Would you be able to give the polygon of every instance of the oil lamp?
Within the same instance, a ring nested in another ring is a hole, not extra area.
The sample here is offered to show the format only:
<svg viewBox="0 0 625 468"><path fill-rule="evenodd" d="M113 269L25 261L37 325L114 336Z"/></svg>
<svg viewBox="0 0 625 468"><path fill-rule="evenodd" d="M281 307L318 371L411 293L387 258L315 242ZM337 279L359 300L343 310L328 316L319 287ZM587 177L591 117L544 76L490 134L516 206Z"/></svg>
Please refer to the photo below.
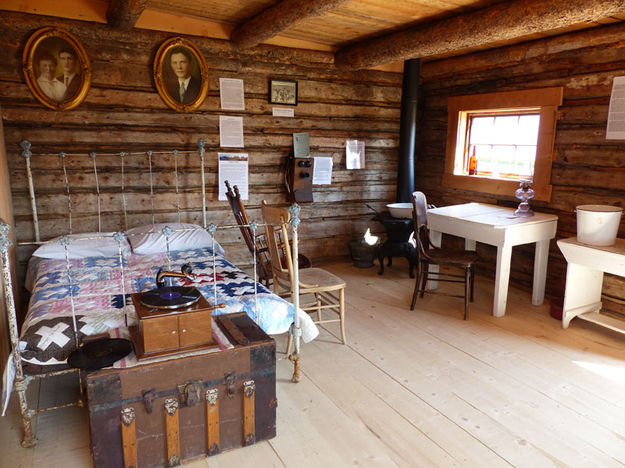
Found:
<svg viewBox="0 0 625 468"><path fill-rule="evenodd" d="M515 215L521 217L527 217L535 215L527 201L534 197L535 192L531 187L531 180L520 180L520 188L515 191L515 197L520 200L521 200L516 211L515 210Z"/></svg>

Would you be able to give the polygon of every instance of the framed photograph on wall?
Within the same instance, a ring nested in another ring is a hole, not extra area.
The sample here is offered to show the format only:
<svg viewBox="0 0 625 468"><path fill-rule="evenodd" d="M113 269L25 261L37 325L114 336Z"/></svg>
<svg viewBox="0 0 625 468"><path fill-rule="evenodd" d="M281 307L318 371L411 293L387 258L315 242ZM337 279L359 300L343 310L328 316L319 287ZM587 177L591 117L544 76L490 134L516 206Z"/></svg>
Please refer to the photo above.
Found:
<svg viewBox="0 0 625 468"><path fill-rule="evenodd" d="M205 100L209 88L208 69L204 57L198 48L192 43L184 38L174 37L164 42L157 51L154 63L154 77L157 90L164 102L173 109L179 112L190 112L196 110Z"/></svg>
<svg viewBox="0 0 625 468"><path fill-rule="evenodd" d="M288 105L297 105L298 97L298 88L297 81L289 80L270 79L269 92L269 103L273 104Z"/></svg>
<svg viewBox="0 0 625 468"><path fill-rule="evenodd" d="M35 98L44 105L55 110L68 110L76 107L85 99L91 83L91 68L89 59L85 50L77 38L68 32L54 27L45 27L34 32L26 43L23 55L23 69L27 85Z"/></svg>

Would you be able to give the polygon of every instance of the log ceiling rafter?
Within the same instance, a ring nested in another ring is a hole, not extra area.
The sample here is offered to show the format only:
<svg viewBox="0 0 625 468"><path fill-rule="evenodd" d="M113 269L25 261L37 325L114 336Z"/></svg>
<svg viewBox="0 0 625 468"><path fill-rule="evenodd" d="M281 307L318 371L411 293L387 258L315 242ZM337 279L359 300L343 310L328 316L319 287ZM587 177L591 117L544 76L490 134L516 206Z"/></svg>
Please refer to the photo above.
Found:
<svg viewBox="0 0 625 468"><path fill-rule="evenodd" d="M132 29L147 6L149 0L111 0L106 13L107 23L111 26L119 29L128 31Z"/></svg>
<svg viewBox="0 0 625 468"><path fill-rule="evenodd" d="M231 42L240 49L253 47L268 39L277 35L292 26L313 17L320 16L336 8L349 0L284 0L264 10L255 16L236 27L231 34Z"/></svg>
<svg viewBox="0 0 625 468"><path fill-rule="evenodd" d="M543 0L516 0L511 2L500 3L482 9L408 29L370 40L352 44L337 51L335 55L335 64L341 68L360 69L413 58L424 58L440 54L444 54L515 39L537 33L544 33L577 24L587 24L612 16L623 15L625 11L625 0L551 0L547 2Z"/></svg>

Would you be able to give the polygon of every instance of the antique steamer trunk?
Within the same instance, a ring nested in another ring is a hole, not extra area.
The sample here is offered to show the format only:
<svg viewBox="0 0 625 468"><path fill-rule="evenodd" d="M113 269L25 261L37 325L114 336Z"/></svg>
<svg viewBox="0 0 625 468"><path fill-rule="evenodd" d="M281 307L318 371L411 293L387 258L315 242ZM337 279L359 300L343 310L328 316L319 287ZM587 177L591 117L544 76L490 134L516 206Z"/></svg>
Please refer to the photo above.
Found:
<svg viewBox="0 0 625 468"><path fill-rule="evenodd" d="M234 344L234 348L210 353L184 357L122 369L111 368L87 372L87 391L91 438L91 448L95 467L151 467L176 466L182 460L215 454L227 449L243 446L274 437L276 433L275 354L275 341L268 336L244 313L218 316L215 321Z"/></svg>

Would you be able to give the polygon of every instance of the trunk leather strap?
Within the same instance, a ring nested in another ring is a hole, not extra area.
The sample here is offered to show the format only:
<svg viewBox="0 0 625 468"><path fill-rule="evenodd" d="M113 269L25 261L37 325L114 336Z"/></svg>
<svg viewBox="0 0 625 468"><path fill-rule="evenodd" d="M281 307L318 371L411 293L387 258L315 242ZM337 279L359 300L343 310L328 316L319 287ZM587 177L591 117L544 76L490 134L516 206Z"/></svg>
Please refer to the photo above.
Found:
<svg viewBox="0 0 625 468"><path fill-rule="evenodd" d="M168 467L172 467L180 465L181 461L180 452L179 423L179 417L178 413L179 403L177 398L167 398L164 404L165 410L167 447Z"/></svg>
<svg viewBox="0 0 625 468"><path fill-rule="evenodd" d="M207 430L207 439L208 455L212 455L220 453L220 443L219 420L219 408L218 389L216 388L206 389L206 408Z"/></svg>
<svg viewBox="0 0 625 468"><path fill-rule="evenodd" d="M121 409L120 419L122 440L124 465L125 468L137 468L137 451L136 442L135 419L135 410L131 407Z"/></svg>
<svg viewBox="0 0 625 468"><path fill-rule="evenodd" d="M243 383L243 442L245 446L251 445L255 443L255 384L254 380L248 380Z"/></svg>

